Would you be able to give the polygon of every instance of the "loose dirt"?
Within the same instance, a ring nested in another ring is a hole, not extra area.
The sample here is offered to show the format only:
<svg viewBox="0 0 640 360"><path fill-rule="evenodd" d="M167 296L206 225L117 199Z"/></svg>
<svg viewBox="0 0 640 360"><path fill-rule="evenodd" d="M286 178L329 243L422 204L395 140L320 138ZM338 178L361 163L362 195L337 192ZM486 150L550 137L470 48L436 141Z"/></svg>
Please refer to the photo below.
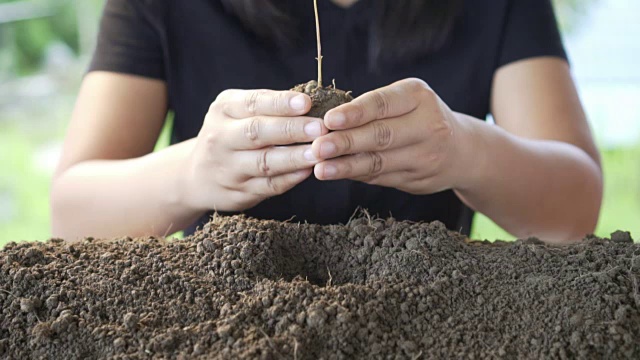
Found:
<svg viewBox="0 0 640 360"><path fill-rule="evenodd" d="M304 93L310 96L312 101L312 107L310 111L307 115L311 117L322 118L322 120L328 111L343 104L353 101L352 93L337 89L333 86L323 87L318 87L317 81L313 80L304 84L299 84L290 90Z"/></svg>
<svg viewBox="0 0 640 360"><path fill-rule="evenodd" d="M184 240L136 239L124 238L111 241L88 239L73 244L54 239L44 243L10 243L0 254L0 357L13 359L184 358L330 359L351 358L422 359L433 358L640 358L640 250L627 233L615 233L612 240L590 238L570 247L551 247L535 239L506 243L470 242L461 235L446 230L442 224L411 223L370 219L365 216L340 227L252 220L243 217L215 218L195 235Z"/></svg>

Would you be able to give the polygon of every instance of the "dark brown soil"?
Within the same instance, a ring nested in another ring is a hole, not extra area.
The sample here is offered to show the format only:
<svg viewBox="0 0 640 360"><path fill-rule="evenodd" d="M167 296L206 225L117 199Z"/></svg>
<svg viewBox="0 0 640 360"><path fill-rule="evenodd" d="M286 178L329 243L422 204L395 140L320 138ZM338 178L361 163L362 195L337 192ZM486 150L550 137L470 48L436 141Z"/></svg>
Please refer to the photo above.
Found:
<svg viewBox="0 0 640 360"><path fill-rule="evenodd" d="M72 244L57 240L41 243L9 244L0 254L0 357L13 359L188 358L340 359L345 358L425 359L430 358L608 358L640 358L640 249L626 233L615 233L612 240L591 238L571 247L549 247L534 239L509 243L472 243L438 223L416 224L358 218L343 226L325 226L259 221L238 217L216 218L200 232L186 240L122 239L109 242L90 239Z"/></svg>
<svg viewBox="0 0 640 360"><path fill-rule="evenodd" d="M323 119L328 111L341 105L352 101L353 99L350 92L346 92L342 90L334 88L333 86L323 87L318 87L317 81L313 80L307 83L298 85L290 90L304 93L310 96L312 101L312 107L307 116Z"/></svg>

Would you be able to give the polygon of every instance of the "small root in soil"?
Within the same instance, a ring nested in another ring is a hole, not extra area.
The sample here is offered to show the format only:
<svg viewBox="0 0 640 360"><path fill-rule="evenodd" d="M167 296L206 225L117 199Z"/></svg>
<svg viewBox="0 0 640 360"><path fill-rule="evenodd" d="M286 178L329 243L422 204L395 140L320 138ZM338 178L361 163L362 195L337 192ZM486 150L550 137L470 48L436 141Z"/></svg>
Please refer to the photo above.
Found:
<svg viewBox="0 0 640 360"><path fill-rule="evenodd" d="M317 81L313 80L304 84L300 84L291 89L293 91L300 92L309 95L312 101L312 106L310 111L307 115L311 117L320 118L324 119L327 112L341 105L351 102L353 98L350 91L345 91L338 89L331 85L326 87L319 86Z"/></svg>

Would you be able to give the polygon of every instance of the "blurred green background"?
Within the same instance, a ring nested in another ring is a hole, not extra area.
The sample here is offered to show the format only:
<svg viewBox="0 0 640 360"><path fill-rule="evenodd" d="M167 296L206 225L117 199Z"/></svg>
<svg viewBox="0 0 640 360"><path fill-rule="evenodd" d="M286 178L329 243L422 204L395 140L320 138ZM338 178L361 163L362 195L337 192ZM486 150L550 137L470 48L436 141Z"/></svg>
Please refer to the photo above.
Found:
<svg viewBox="0 0 640 360"><path fill-rule="evenodd" d="M61 144L79 84L92 52L103 0L0 0L0 246L10 240L44 240L50 236L48 197L50 178L61 150ZM640 73L634 61L640 57L640 27L634 14L640 14L640 3L636 0L555 0L556 9L581 95L602 154L606 181L605 199L597 235L607 236L616 229L628 230L640 238L640 107L636 104L640 96ZM473 237L481 239L514 239L484 216L476 216Z"/></svg>

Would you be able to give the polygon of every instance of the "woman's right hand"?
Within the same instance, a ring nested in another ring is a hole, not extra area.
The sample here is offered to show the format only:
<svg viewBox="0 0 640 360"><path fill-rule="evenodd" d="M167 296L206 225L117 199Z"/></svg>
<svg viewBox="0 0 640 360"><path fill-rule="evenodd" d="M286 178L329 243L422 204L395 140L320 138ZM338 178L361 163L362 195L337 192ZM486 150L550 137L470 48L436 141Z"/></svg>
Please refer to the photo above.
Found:
<svg viewBox="0 0 640 360"><path fill-rule="evenodd" d="M220 94L211 105L193 150L184 165L180 191L183 204L194 211L242 211L253 207L268 198L285 193L310 176L314 167L319 161L313 157L310 143L328 132L321 119L304 117L310 110L311 100L307 95L290 91L250 90L227 90Z"/></svg>

